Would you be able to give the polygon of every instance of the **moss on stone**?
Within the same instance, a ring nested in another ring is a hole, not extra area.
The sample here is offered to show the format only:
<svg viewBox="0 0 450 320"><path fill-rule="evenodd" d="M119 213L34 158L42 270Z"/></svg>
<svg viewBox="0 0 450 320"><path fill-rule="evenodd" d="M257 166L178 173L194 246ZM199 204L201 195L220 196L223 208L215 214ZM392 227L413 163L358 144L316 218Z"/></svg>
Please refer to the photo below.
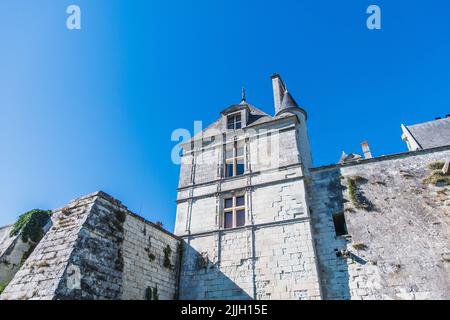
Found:
<svg viewBox="0 0 450 320"><path fill-rule="evenodd" d="M22 240L27 243L30 239L33 242L39 242L42 238L44 234L44 226L49 222L52 211L48 210L44 210L34 209L20 216L17 222L14 224L10 233L10 237L15 236L21 233Z"/></svg>
<svg viewBox="0 0 450 320"><path fill-rule="evenodd" d="M436 161L438 162L433 162L428 165L428 168L431 170L442 170L443 166L444 168L445 163L441 161Z"/></svg>
<svg viewBox="0 0 450 320"><path fill-rule="evenodd" d="M369 247L363 243L356 243L351 246L356 250L361 251L367 250L366 249Z"/></svg>
<svg viewBox="0 0 450 320"><path fill-rule="evenodd" d="M449 186L450 184L450 175L446 175L440 170L434 170L431 174L431 175L424 179L423 182L426 184L431 184L437 186Z"/></svg>

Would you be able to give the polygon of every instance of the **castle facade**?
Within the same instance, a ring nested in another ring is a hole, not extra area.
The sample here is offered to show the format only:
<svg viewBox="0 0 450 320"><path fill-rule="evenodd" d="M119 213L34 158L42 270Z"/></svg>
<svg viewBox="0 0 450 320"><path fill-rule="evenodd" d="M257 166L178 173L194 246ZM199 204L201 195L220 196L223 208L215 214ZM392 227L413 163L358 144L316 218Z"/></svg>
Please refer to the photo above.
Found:
<svg viewBox="0 0 450 320"><path fill-rule="evenodd" d="M449 118L419 126L401 126L410 152L373 158L367 143L363 144L364 156L344 154L338 164L321 167L313 167L307 128L307 113L294 99L279 75L273 75L274 113L270 115L247 103L244 91L241 102L224 109L217 120L191 140L182 145L182 159L178 189L175 230L173 234L131 212L119 201L101 191L72 201L68 206L54 211L51 226L38 243L25 243L19 235L9 236L9 226L0 230L0 282L8 283L0 299L164 299L199 300L222 299L252 300L287 299L291 300L346 299L450 299L450 153Z"/></svg>

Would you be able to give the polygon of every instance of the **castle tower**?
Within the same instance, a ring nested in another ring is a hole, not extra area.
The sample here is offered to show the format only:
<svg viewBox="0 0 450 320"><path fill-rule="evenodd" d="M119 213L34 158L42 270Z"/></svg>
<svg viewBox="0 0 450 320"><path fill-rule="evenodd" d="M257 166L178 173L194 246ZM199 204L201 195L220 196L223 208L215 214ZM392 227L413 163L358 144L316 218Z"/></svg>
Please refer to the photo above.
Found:
<svg viewBox="0 0 450 320"><path fill-rule="evenodd" d="M317 264L308 209L305 181L312 163L306 125L306 112L298 106L279 75L272 75L275 106L274 116L270 116L247 102L244 91L241 102L230 106L221 112L220 118L183 146L182 161L177 201L177 215L175 233L185 241L185 245L180 277L180 299L320 299L321 295L317 270Z"/></svg>

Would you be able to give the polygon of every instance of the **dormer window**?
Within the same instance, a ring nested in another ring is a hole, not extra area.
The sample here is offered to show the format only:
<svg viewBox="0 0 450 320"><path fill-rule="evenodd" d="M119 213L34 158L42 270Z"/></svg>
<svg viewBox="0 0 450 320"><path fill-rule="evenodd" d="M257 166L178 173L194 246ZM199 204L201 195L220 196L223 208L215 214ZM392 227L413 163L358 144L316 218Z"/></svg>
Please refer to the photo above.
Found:
<svg viewBox="0 0 450 320"><path fill-rule="evenodd" d="M240 114L231 115L227 117L227 129L232 130L237 130L242 128L241 114L239 113Z"/></svg>

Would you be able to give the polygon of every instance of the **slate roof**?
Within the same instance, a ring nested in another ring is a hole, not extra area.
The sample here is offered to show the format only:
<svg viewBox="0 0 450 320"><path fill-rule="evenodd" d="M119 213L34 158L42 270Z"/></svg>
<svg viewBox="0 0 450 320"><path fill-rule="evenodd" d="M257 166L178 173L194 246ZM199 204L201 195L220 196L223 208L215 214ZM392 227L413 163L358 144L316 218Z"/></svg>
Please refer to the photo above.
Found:
<svg viewBox="0 0 450 320"><path fill-rule="evenodd" d="M448 117L446 118L432 121L414 125L406 126L409 131L414 138L420 145L423 149L427 149L441 146L445 146L450 145L450 118Z"/></svg>
<svg viewBox="0 0 450 320"><path fill-rule="evenodd" d="M305 118L307 118L307 114L305 110L300 107L290 93L286 90L284 93L280 108L276 115L277 116L281 115L283 113L290 111L294 111L294 110L303 112L305 116Z"/></svg>

